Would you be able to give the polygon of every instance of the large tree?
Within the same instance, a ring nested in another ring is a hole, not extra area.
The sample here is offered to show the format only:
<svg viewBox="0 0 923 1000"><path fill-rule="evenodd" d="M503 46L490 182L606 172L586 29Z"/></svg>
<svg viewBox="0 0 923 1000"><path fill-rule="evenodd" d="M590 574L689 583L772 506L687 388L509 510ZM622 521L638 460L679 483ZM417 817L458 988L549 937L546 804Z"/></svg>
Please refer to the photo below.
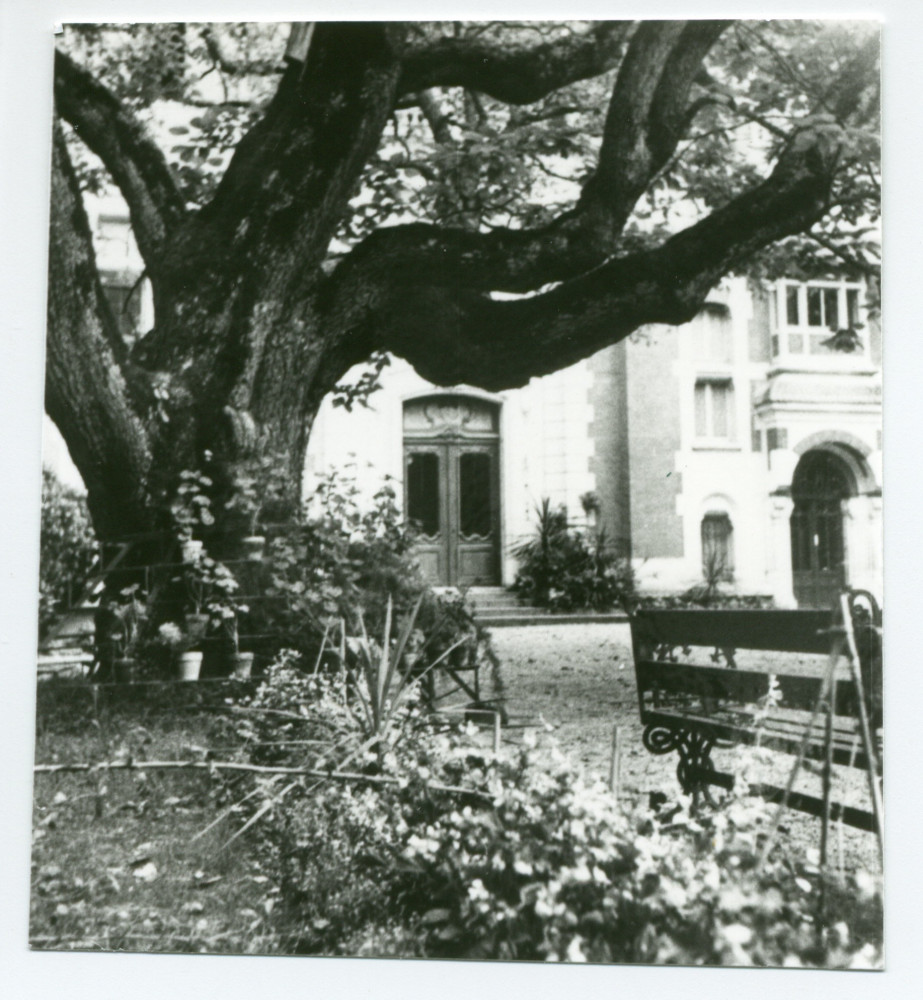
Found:
<svg viewBox="0 0 923 1000"><path fill-rule="evenodd" d="M649 324L690 321L720 277L756 261L768 273L785 247L784 265L874 271L864 223L876 220L877 33L859 25L661 21L548 24L326 23L280 26L155 25L70 28L56 55L46 406L84 479L96 530L104 538L157 527L159 497L181 470L199 468L207 451L216 469L230 468L263 441L287 462L298 483L308 436L320 402L356 363L392 351L436 384L466 383L498 391L573 363ZM155 324L136 339L124 340L102 290L82 197L102 174L122 192L153 293ZM758 148L735 139L747 128ZM177 126L176 108L193 109Z"/></svg>

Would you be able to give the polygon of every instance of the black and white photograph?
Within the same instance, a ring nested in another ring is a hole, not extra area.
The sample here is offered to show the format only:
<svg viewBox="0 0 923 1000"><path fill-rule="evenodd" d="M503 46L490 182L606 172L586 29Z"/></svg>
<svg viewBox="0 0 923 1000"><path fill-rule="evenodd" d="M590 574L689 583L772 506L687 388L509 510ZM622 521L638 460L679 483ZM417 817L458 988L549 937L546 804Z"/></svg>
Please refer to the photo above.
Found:
<svg viewBox="0 0 923 1000"><path fill-rule="evenodd" d="M873 16L716 19L690 7L688 19L516 20L264 20L67 20L48 29L49 104L41 243L46 260L44 347L40 509L27 949L60 962L64 953L439 960L454 963L762 969L833 971L845 983L886 969L884 733L884 624L881 143L882 22Z"/></svg>

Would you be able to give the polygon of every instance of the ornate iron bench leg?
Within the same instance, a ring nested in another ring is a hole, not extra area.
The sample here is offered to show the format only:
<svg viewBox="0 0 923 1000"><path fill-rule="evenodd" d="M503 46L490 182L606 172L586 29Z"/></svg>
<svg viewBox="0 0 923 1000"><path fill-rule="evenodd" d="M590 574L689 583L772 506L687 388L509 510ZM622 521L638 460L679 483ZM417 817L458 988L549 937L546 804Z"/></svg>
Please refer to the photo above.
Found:
<svg viewBox="0 0 923 1000"><path fill-rule="evenodd" d="M685 795L704 792L710 800L709 784L717 784L728 789L732 786L733 780L731 776L715 771L711 757L711 751L716 741L713 735L700 729L675 728L652 722L645 727L642 737L643 744L649 752L661 755L677 750L680 758L677 767L677 778Z"/></svg>

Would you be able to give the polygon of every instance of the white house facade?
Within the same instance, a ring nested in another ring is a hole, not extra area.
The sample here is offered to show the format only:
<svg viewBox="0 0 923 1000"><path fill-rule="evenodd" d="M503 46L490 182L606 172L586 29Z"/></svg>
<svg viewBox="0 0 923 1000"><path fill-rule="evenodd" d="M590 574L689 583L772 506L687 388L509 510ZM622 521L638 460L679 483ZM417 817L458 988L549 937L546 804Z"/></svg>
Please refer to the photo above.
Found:
<svg viewBox="0 0 923 1000"><path fill-rule="evenodd" d="M599 501L599 521L612 545L632 558L640 586L650 592L678 592L712 575L743 593L771 595L780 606L828 605L841 585L861 587L881 596L881 346L878 325L869 322L863 286L846 282L781 282L758 289L743 279L729 279L715 292L699 316L684 328L654 327L567 369L507 392L490 394L464 386L437 390L397 358L383 373L383 388L351 413L326 402L311 433L305 484L330 467L353 462L360 484L372 492L386 475L394 480L407 513L421 528L420 558L433 581L449 585L510 584L515 577L514 545L534 529L536 509L543 499L565 506L573 522L585 517L581 498L592 492ZM833 330L854 330L848 349L831 346Z"/></svg>
<svg viewBox="0 0 923 1000"><path fill-rule="evenodd" d="M433 582L446 585L509 585L516 575L515 545L534 530L536 510L543 500L566 508L572 522L585 520L583 499L594 494L598 523L618 553L632 559L641 588L651 592L678 592L711 576L744 593L771 595L780 606L828 605L841 585L863 588L882 598L881 334L868 311L864 286L844 281L780 282L757 286L735 277L718 287L696 319L682 327L652 327L575 365L511 391L490 394L468 386L434 388L397 357L382 372L382 388L350 412L326 400L311 431L305 471L305 490L332 467L353 465L359 486L371 496L387 476L393 480L406 515L420 526L419 560ZM104 287L125 333L131 337L154 323L150 292L121 201L92 200L89 208ZM45 459L71 482L77 477L58 433L47 424Z"/></svg>

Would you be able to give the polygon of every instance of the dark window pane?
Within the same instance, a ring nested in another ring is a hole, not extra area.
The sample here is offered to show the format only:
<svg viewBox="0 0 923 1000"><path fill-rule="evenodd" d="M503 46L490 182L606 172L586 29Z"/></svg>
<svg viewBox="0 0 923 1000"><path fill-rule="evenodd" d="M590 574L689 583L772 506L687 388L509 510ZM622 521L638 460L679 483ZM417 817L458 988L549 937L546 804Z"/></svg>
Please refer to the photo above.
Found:
<svg viewBox="0 0 923 1000"><path fill-rule="evenodd" d="M847 289L847 296L848 325L854 328L859 325L859 293L857 289Z"/></svg>
<svg viewBox="0 0 923 1000"><path fill-rule="evenodd" d="M703 518L701 529L703 573L707 581L730 580L733 575L733 559L732 526L728 515L721 513L711 513Z"/></svg>
<svg viewBox="0 0 923 1000"><path fill-rule="evenodd" d="M696 384L695 389L695 432L697 437L705 437L708 433L707 417L706 394L707 389L706 384L701 382Z"/></svg>
<svg viewBox="0 0 923 1000"><path fill-rule="evenodd" d="M809 287L807 291L808 325L813 326L823 326L822 300L822 289L815 287Z"/></svg>
<svg viewBox="0 0 923 1000"><path fill-rule="evenodd" d="M811 540L810 517L808 511L802 507L796 506L791 517L792 567L794 571L805 571L811 569L810 551L812 547Z"/></svg>
<svg viewBox="0 0 923 1000"><path fill-rule="evenodd" d="M786 286L786 308L787 324L790 326L796 326L800 325L799 311L798 290L797 286Z"/></svg>
<svg viewBox="0 0 923 1000"><path fill-rule="evenodd" d="M824 321L826 326L830 329L835 330L839 329L839 290L834 288L824 289Z"/></svg>
<svg viewBox="0 0 923 1000"><path fill-rule="evenodd" d="M730 387L724 384L712 383L710 387L712 406L712 436L723 439L729 437L729 408Z"/></svg>
<svg viewBox="0 0 923 1000"><path fill-rule="evenodd" d="M434 453L414 453L409 456L407 471L406 493L407 497L407 515L409 520L415 523L422 534L431 537L437 536L440 530L439 515L440 506L439 489L439 456Z"/></svg>
<svg viewBox="0 0 923 1000"><path fill-rule="evenodd" d="M490 501L491 457L484 453L463 453L459 460L460 498L460 530L463 537L488 537L491 530Z"/></svg>
<svg viewBox="0 0 923 1000"><path fill-rule="evenodd" d="M140 290L127 287L109 285L104 287L104 294L111 308L122 338L128 343L132 343L139 332L140 318Z"/></svg>

